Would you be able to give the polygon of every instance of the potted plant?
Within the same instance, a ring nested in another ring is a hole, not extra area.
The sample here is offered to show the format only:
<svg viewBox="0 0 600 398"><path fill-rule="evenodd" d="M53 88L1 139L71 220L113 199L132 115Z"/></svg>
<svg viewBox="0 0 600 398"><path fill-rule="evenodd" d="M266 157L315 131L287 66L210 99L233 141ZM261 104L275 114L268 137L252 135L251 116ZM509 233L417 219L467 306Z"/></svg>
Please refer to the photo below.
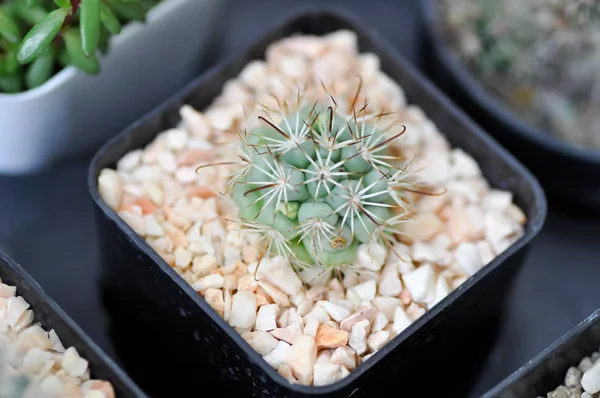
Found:
<svg viewBox="0 0 600 398"><path fill-rule="evenodd" d="M223 394L254 396L370 396L406 379L402 390L410 395L422 390L426 375L419 370L436 356L438 385L426 388L463 397L493 340L506 291L520 266L527 244L540 229L545 215L545 198L538 184L528 172L455 107L377 35L343 12L316 10L292 18L240 56L214 68L101 148L90 165L89 188L96 207L103 266L103 289L120 357L130 371L146 375L147 390L160 397L174 392L162 379L191 380L177 385L177 393L188 394L198 377L217 382ZM163 347L151 357L182 366L153 371L142 347L153 344ZM139 337L141 324L152 330ZM451 362L461 373L448 371Z"/></svg>
<svg viewBox="0 0 600 398"><path fill-rule="evenodd" d="M571 2L567 1L539 2L504 0L493 2L474 0L447 1L443 0L421 0L425 42L424 61L428 74L483 127L524 162L551 192L570 201L597 207L599 203L597 193L600 186L600 143L596 125L600 105L597 68L600 51L598 2Z"/></svg>
<svg viewBox="0 0 600 398"><path fill-rule="evenodd" d="M547 348L485 394L483 398L505 398L546 397L550 398L569 397L575 397L588 398L596 396L600 389L599 376L600 360L600 310L597 310L575 327Z"/></svg>
<svg viewBox="0 0 600 398"><path fill-rule="evenodd" d="M0 134L3 144L0 149L0 172L7 174L30 173L64 159L86 155L106 139L187 82L200 68L208 49L218 37L215 31L224 2L213 0L141 0L137 1L105 0L39 1L7 0L0 7ZM186 46L172 45L186 41Z"/></svg>
<svg viewBox="0 0 600 398"><path fill-rule="evenodd" d="M0 398L46 398L56 397L113 398L123 397L142 398L147 397L110 358L98 348L25 271L14 261L4 254L0 252L0 346Z"/></svg>

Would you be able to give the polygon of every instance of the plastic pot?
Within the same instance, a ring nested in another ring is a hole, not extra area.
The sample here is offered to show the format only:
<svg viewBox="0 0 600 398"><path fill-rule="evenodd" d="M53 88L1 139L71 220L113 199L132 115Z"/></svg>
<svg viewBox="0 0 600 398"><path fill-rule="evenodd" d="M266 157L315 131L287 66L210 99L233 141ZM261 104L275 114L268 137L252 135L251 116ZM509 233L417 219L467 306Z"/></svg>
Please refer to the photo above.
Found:
<svg viewBox="0 0 600 398"><path fill-rule="evenodd" d="M539 354L485 394L483 398L515 398L546 397L548 393L563 384L567 370L572 366L577 367L581 360L600 348L600 310L597 310L587 318Z"/></svg>
<svg viewBox="0 0 600 398"><path fill-rule="evenodd" d="M21 93L0 95L0 173L16 175L35 172L60 160L92 154L106 140L167 98L173 92L181 88L199 73L206 53L218 35L220 15L227 0L164 0L148 13L146 23L138 22L127 24L119 35L112 37L108 54L100 60L101 68L99 75L88 75L74 67L65 68L41 86Z"/></svg>
<svg viewBox="0 0 600 398"><path fill-rule="evenodd" d="M199 384L218 383L218 391L229 396L318 397L371 396L399 389L408 396L416 396L426 388L431 397L438 392L454 396L465 396L493 344L499 318L512 282L521 267L529 245L542 226L546 215L545 196L537 181L527 170L468 118L433 85L376 33L352 16L337 10L318 9L305 11L285 22L250 48L208 71L155 110L112 139L97 152L90 165L88 177L89 191L94 203L97 229L101 248L105 304L111 316L114 344L121 359L132 375L139 374L139 382L157 397L176 393L185 394L196 392ZM494 186L510 191L529 219L524 236L391 341L344 379L328 386L312 387L290 384L270 366L139 236L102 200L98 192L97 179L102 168L115 166L117 161L130 150L144 147L161 132L180 123L179 108L186 103L200 110L209 105L228 80L236 76L250 60L263 58L268 44L295 33L326 34L339 29L348 29L357 33L360 52L372 52L380 58L383 71L402 86L409 103L418 104L455 146L460 146L478 161L486 177ZM178 382L167 387L161 384L158 375L170 372L166 377ZM153 369L157 355L160 362L170 364L167 368ZM142 341L133 328L148 327ZM161 348L148 353L148 346ZM428 383L429 377L435 377L436 383Z"/></svg>
<svg viewBox="0 0 600 398"><path fill-rule="evenodd" d="M23 297L30 305L35 315L34 323L39 321L45 330L54 330L65 347L74 346L82 357L88 361L92 379L108 380L113 386L117 398L143 398L147 397L142 391L80 328L44 291L36 281L18 264L0 251L0 277L4 283L17 288L16 294Z"/></svg>
<svg viewBox="0 0 600 398"><path fill-rule="evenodd" d="M514 112L486 91L480 83L453 54L436 17L435 0L420 0L421 13L424 27L422 51L424 68L428 76L479 124L529 168L542 184L549 194L576 204L600 208L600 150L575 145L568 142L521 120Z"/></svg>

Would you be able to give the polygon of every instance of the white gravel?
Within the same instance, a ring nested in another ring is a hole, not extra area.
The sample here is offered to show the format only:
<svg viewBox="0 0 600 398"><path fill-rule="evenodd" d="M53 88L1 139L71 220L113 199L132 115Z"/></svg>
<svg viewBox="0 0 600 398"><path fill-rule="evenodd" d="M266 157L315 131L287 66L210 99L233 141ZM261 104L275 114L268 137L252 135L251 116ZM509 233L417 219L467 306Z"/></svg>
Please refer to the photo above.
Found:
<svg viewBox="0 0 600 398"><path fill-rule="evenodd" d="M10 286L0 280L0 390L7 385L9 378L15 375L23 375L29 378L30 382L22 398L115 398L115 393L110 382L91 378L87 360L81 357L75 347L69 347L65 348L54 330L47 331L38 323L32 323L35 311L23 297L19 296L15 286Z"/></svg>
<svg viewBox="0 0 600 398"><path fill-rule="evenodd" d="M379 59L373 54L358 54L355 34L345 30L321 37L294 36L270 45L265 61L255 60L248 64L239 77L228 81L221 94L203 112L186 105L181 108L182 123L160 134L148 146L128 153L118 162L116 170L103 169L98 180L100 193L107 203L139 234L232 326L288 381L308 385L326 385L344 377L523 235L526 216L513 202L512 194L490 187L475 160L460 148L452 148L442 133L417 105L407 104L403 90L379 69ZM235 160L237 130L256 126L261 104L272 107L276 105L273 94L295 99L298 80L307 82L306 94L322 95L320 82L331 89L339 102L350 101L342 94L356 91L359 73L362 78L361 102L368 97L370 106L396 112L408 130L396 144L407 156L418 155L419 178L445 194L414 199L415 217L406 224L402 241L391 250L381 246L360 248L356 264L345 272L341 280L315 267L295 274L283 258L265 258L256 270L263 246L254 235L240 232L229 220L235 218L236 206L219 194L226 191L228 179L236 166L208 167L195 171L199 165Z"/></svg>

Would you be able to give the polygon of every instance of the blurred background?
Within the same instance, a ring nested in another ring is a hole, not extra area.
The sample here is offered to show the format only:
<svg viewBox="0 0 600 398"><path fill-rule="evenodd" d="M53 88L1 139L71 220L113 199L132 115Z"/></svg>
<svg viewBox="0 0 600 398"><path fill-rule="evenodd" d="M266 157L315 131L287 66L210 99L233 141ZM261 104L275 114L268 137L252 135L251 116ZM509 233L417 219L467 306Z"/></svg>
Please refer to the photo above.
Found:
<svg viewBox="0 0 600 398"><path fill-rule="evenodd" d="M552 165L562 170L563 174L545 175L540 171L537 175L550 185L560 179L561 185L549 193L550 208L545 227L535 243L526 265L515 286L500 336L475 390L475 397L489 389L538 353L600 306L597 282L600 278L599 258L600 216L594 207L582 204L572 197L598 198L600 191L584 190L594 185L600 174L593 173L593 164L547 153ZM105 332L105 316L99 302L95 283L99 267L91 200L87 192L86 175L93 149L82 156L65 158L49 167L23 175L0 175L0 249L16 259L87 333L110 354L114 353ZM196 74L251 45L254 41L297 11L311 5L328 5L340 7L353 13L378 32L404 56L428 74L436 74L426 65L442 68L426 61L436 50L431 42L425 41L426 30L417 0L334 0L315 2L287 0L228 0L217 25L205 33L216 41ZM543 155L552 148L568 145L540 143L540 152L532 153L531 140L512 138L502 143L516 150L524 161ZM582 157L598 167L600 160L589 160L598 154L587 154ZM450 95L457 94L460 89L458 85L447 88ZM571 149L568 155L577 154L580 149ZM507 136L516 137L517 133L506 132ZM442 80L452 80L447 73ZM192 43L196 37L187 37Z"/></svg>

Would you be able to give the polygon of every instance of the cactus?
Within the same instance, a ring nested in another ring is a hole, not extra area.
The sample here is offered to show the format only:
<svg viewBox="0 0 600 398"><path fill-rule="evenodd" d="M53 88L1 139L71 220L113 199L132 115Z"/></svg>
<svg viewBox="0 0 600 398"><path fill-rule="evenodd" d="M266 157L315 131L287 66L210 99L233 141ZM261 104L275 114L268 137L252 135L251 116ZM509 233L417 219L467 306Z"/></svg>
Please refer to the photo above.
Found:
<svg viewBox="0 0 600 398"><path fill-rule="evenodd" d="M241 132L241 167L230 180L229 197L237 204L239 221L242 227L260 234L267 240L265 255L277 254L287 257L296 270L318 264L328 270L355 262L359 245L379 243L391 247L402 232L400 225L411 216L410 194L428 194L416 188L409 178L408 165L393 146L394 142L406 132L405 126L393 124L384 128L378 122L390 114L383 112L369 112L367 104L348 113L341 112L334 99L332 105L318 100L311 106L299 97L298 103L293 106L278 98L278 109L265 108L265 116L258 116L260 123L257 127Z"/></svg>

